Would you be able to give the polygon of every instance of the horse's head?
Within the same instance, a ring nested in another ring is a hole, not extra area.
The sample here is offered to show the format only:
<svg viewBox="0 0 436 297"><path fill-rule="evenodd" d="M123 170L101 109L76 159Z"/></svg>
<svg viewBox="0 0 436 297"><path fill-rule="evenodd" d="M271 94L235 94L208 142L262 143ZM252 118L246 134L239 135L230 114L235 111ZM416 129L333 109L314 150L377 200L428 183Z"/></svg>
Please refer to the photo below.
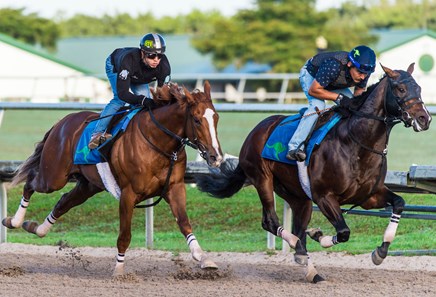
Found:
<svg viewBox="0 0 436 297"><path fill-rule="evenodd" d="M417 133L428 129L432 118L421 98L421 87L416 82L411 75L414 69L414 62L408 67L407 71L399 70L392 70L382 65L381 66L386 74L388 81L388 92L386 96L385 107L388 114L399 118L408 127L412 126Z"/></svg>
<svg viewBox="0 0 436 297"><path fill-rule="evenodd" d="M171 86L173 95L180 100L179 101L180 108L186 108L186 114L185 129L188 138L192 143L196 145L201 155L207 162L209 166L219 167L223 159L223 155L221 149L217 134L217 126L219 118L218 114L215 109L211 99L210 90L210 85L207 80L204 85L204 93L197 89L190 93L186 88L181 88L176 85Z"/></svg>

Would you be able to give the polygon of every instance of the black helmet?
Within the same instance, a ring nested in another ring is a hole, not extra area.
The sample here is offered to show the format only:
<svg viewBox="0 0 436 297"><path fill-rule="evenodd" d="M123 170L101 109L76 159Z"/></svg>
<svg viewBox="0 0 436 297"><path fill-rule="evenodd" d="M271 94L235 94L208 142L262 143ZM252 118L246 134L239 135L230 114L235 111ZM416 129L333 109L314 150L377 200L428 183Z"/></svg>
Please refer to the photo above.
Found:
<svg viewBox="0 0 436 297"><path fill-rule="evenodd" d="M374 51L370 48L366 46L362 45L360 45L351 50L348 54L348 57L351 62L360 72L365 73L373 73L375 69L376 56L375 55Z"/></svg>
<svg viewBox="0 0 436 297"><path fill-rule="evenodd" d="M158 53L162 54L165 52L166 48L166 44L164 39L160 34L154 33L149 33L145 35L141 38L140 44L140 48L147 53Z"/></svg>

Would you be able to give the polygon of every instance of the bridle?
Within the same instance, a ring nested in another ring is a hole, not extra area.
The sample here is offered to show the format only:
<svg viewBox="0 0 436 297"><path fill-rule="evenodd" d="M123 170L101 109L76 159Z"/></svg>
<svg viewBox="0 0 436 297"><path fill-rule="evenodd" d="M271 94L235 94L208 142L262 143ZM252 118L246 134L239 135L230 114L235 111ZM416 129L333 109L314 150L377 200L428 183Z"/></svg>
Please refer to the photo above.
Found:
<svg viewBox="0 0 436 297"><path fill-rule="evenodd" d="M190 117L191 129L194 136L192 141L187 137L185 138L181 137L164 126L156 119L151 109L148 109L149 114L152 121L158 128L166 134L173 138L177 140L178 144L177 148L172 153L168 153L163 150L156 145L152 143L150 139L145 135L143 130L141 129L138 120L138 127L141 133L144 138L150 145L154 150L162 154L170 159L170 165L165 182L162 192L160 196L157 200L152 203L143 205L136 205L135 208L145 208L152 207L158 204L167 193L170 179L175 163L178 159L179 153L183 151L186 145L191 147L196 150L199 150L201 157L205 159L209 164L209 162L206 158L207 153L205 147L198 138L196 130L194 126L194 118L190 111L190 106L187 106L186 111L185 121L184 125L185 131L187 131L188 119Z"/></svg>
<svg viewBox="0 0 436 297"><path fill-rule="evenodd" d="M385 111L389 114L393 115L404 123L405 127L410 127L411 125L410 121L411 117L408 111L410 108L416 104L423 104L419 90L419 87L411 76L410 76L399 81L395 81L389 77L389 88L384 102L385 106ZM406 97L401 99L401 98L393 93L393 89L397 89L400 84L405 84L409 86L408 89L408 93ZM410 101L414 100L416 101L407 105L405 103Z"/></svg>
<svg viewBox="0 0 436 297"><path fill-rule="evenodd" d="M423 104L419 91L419 87L411 76L405 78L399 81L394 81L391 77L386 76L388 80L388 85L383 104L384 112L385 116L379 116L372 114L362 112L359 110L349 109L351 115L379 121L383 122L386 126L386 132L385 149L381 151L376 150L364 144L354 136L350 127L351 120L348 121L348 134L353 141L363 148L382 157L382 161L380 167L380 174L379 174L371 192L371 196L381 180L383 166L386 164L386 157L388 150L388 141L390 132L395 125L401 122L407 127L411 126L410 120L411 118L408 111L410 108L416 104ZM394 94L393 89L397 88L400 84L406 84L409 86L417 86L414 88L408 88L408 93L406 97L402 98ZM416 101L406 106L405 103L412 100L416 100Z"/></svg>
<svg viewBox="0 0 436 297"><path fill-rule="evenodd" d="M408 89L408 94L405 98L401 98L393 93L393 89L397 88L400 84L417 85L413 78L410 76L400 81L395 81L391 78L387 76L388 84L387 93L384 98L384 110L385 116L380 117L375 115L362 112L358 110L350 109L350 113L360 117L381 121L391 128L398 123L403 122L406 128L411 126L409 119L411 118L408 110L416 104L424 104L418 91L419 87ZM412 100L416 101L406 106L405 103Z"/></svg>

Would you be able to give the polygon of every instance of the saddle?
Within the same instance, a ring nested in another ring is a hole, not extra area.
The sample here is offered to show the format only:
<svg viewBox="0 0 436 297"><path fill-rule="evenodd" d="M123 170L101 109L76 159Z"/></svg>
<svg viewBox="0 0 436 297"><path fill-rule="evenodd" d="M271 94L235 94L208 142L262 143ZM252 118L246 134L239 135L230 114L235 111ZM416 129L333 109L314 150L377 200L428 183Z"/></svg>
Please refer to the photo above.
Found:
<svg viewBox="0 0 436 297"><path fill-rule="evenodd" d="M298 114L289 116L283 119L272 132L264 146L261 156L264 158L279 162L296 165L296 161L287 159L286 154L288 150L288 143L292 136L295 132L306 108L302 108ZM307 156L305 161L306 167L309 163L311 154L314 148L319 145L327 134L339 121L342 117L339 113L333 112L323 112L320 116L314 129L310 137L307 141L306 148L306 154Z"/></svg>
<svg viewBox="0 0 436 297"><path fill-rule="evenodd" d="M119 111L125 111L125 113L115 115L108 126L108 130L113 136L100 145L97 149L90 150L88 147L88 143L91 137L92 132L97 124L97 120L91 121L84 130L77 144L74 157L74 164L95 164L103 162L109 159L111 149L114 143L125 130L133 117L141 110L140 108L134 109L129 109L126 107Z"/></svg>

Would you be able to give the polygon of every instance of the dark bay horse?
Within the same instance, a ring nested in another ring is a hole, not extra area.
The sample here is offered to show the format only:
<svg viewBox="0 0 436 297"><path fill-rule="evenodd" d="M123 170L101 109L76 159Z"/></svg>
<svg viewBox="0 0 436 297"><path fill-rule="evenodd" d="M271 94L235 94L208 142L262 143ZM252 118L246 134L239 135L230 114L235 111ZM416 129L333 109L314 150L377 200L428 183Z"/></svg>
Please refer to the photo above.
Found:
<svg viewBox="0 0 436 297"><path fill-rule="evenodd" d="M185 237L193 258L201 263L201 268L217 268L216 264L203 252L193 233L186 211L186 193L184 179L187 160L185 145L189 144L197 149L210 166L218 167L223 159L217 132L218 115L211 100L210 86L207 81L204 86L204 92L197 90L191 92L174 84L162 86L153 93L155 99L161 106L152 111L142 110L134 117L124 133L115 141L108 161L112 172L120 189L119 218L120 226L117 244L118 252L114 275L124 274L124 257L131 240L131 223L134 207L146 199L161 195L169 205L181 232ZM93 112L80 112L68 115L52 127L45 135L42 141L38 143L33 154L23 163L13 180L13 184L25 181L21 203L14 216L5 218L2 223L9 228L22 228L41 237L45 236L56 220L73 208L83 203L89 198L106 189L95 165L74 165L73 160L76 145L87 122L99 116ZM63 195L42 224L23 220L33 192L48 193L62 189L71 178L77 180L75 187L69 192Z"/></svg>
<svg viewBox="0 0 436 297"><path fill-rule="evenodd" d="M382 66L385 76L363 94L353 100L353 106L348 111L348 117L343 118L326 136L322 143L314 150L308 166L294 166L262 158L261 153L268 138L276 126L285 118L281 115L275 115L267 118L258 124L247 137L241 149L237 166L224 162L221 166L221 172L199 178L197 182L200 190L219 198L230 197L247 184L251 184L256 188L263 207L262 227L273 234L282 238L295 250L294 261L307 267L306 276L307 280L315 283L324 279L319 275L308 255L306 247L307 234L326 248L349 240L350 230L345 221L340 206L347 204L359 206L365 209L382 208L390 205L394 208L389 224L385 232L381 246L376 248L372 256L373 262L378 266L387 255L389 245L394 239L399 220L405 204L403 198L389 190L384 184L387 168L386 156L389 134L395 124L402 122L408 127L412 126L416 132L427 130L432 119L421 98L420 88L411 75L415 64L411 64L406 71L399 70L395 71ZM337 233L333 236L324 236L320 229L307 229L312 213L312 202L316 203L322 213L334 227ZM292 231L287 231L281 226L274 207L274 192L284 199L291 207L293 214ZM311 201L299 181L299 167L307 171L310 181ZM319 121L322 122L334 113L330 111L323 114Z"/></svg>

